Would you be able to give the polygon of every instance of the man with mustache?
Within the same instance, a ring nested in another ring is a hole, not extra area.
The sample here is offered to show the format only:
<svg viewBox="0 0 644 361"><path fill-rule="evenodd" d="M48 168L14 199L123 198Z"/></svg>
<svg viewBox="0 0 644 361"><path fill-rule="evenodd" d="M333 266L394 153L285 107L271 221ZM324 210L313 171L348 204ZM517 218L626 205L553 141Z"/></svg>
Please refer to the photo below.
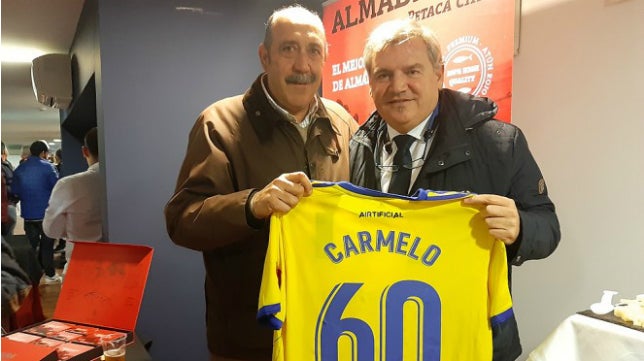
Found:
<svg viewBox="0 0 644 361"><path fill-rule="evenodd" d="M469 191L479 194L464 201L480 207L491 235L505 243L509 273L512 265L520 265L527 260L545 258L554 251L560 241L560 229L554 206L549 197L543 176L530 152L524 134L514 125L494 120L497 108L491 100L442 88L444 67L439 42L429 29L412 20L394 20L382 24L371 33L365 46L363 57L376 110L354 136L351 142L351 180L354 184L391 193L406 195L412 194L418 189ZM512 317L509 321L493 327L494 361L514 360L522 353L515 321Z"/></svg>
<svg viewBox="0 0 644 361"><path fill-rule="evenodd" d="M221 100L206 108L198 118L190 134L186 155L178 177L175 193L166 206L165 213L168 233L175 244L202 252L206 270L207 334L211 360L270 360L272 352L272 331L259 325L256 320L257 304L263 264L268 240L268 219L273 212L287 212L312 190L310 179L345 182L349 177L349 140L359 125L341 105L316 95L321 82L320 75L328 51L323 25L318 15L298 5L275 11L268 20L264 39L259 48L259 58L264 70L244 94Z"/></svg>

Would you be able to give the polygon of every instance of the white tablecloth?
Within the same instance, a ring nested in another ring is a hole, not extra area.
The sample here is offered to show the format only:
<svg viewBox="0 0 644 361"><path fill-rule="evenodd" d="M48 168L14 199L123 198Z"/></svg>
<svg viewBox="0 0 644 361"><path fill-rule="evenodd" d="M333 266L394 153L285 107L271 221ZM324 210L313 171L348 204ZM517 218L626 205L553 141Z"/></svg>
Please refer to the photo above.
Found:
<svg viewBox="0 0 644 361"><path fill-rule="evenodd" d="M576 314L567 318L550 334L546 340L530 353L528 361L613 361L644 361L644 332L585 316Z"/></svg>

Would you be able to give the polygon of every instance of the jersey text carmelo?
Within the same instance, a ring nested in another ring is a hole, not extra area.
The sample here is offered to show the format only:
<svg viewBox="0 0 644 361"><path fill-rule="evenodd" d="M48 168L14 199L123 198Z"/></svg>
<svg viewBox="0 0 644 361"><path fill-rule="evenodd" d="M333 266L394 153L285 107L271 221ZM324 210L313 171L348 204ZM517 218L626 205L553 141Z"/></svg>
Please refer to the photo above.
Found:
<svg viewBox="0 0 644 361"><path fill-rule="evenodd" d="M420 237L412 237L410 233L403 232L376 230L374 234L367 231L358 231L355 236L348 235L344 235L338 244L331 242L324 245L324 252L333 263L339 263L353 255L358 255L370 252L386 252L400 254L421 262L426 266L431 266L435 263L442 250L435 244L423 245Z"/></svg>

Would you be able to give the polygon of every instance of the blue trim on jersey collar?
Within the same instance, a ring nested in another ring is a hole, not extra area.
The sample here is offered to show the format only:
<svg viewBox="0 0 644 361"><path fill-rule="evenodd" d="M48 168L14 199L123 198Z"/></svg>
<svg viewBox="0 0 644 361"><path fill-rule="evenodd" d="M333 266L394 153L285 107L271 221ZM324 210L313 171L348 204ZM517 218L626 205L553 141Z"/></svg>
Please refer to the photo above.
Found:
<svg viewBox="0 0 644 361"><path fill-rule="evenodd" d="M367 188L355 185L347 181L333 182L313 181L313 187L320 188L336 186L353 193L382 198L394 198L414 201L431 200L449 200L465 198L473 194L473 193L449 191L435 191L423 189L418 189L413 195L409 196L388 193Z"/></svg>

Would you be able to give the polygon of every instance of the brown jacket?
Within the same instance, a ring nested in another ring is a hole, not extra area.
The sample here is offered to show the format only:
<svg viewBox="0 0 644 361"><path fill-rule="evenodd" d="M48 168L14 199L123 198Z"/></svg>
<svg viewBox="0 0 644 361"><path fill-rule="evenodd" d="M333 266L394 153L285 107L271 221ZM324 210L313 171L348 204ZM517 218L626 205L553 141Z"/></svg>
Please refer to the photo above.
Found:
<svg viewBox="0 0 644 361"><path fill-rule="evenodd" d="M320 98L318 111L310 127L306 145L295 127L270 105L261 87L260 76L245 94L221 100L206 108L197 120L190 134L186 155L178 177L175 193L166 206L165 211L167 229L173 243L202 252L206 269L206 293L208 342L210 351L217 355L242 359L270 359L272 347L272 332L258 325L255 318L263 263L268 239L268 223L256 229L247 224L246 201L252 191L263 187L282 173L303 171L313 180L344 181L349 179L349 142L358 125L346 110L337 103Z"/></svg>

